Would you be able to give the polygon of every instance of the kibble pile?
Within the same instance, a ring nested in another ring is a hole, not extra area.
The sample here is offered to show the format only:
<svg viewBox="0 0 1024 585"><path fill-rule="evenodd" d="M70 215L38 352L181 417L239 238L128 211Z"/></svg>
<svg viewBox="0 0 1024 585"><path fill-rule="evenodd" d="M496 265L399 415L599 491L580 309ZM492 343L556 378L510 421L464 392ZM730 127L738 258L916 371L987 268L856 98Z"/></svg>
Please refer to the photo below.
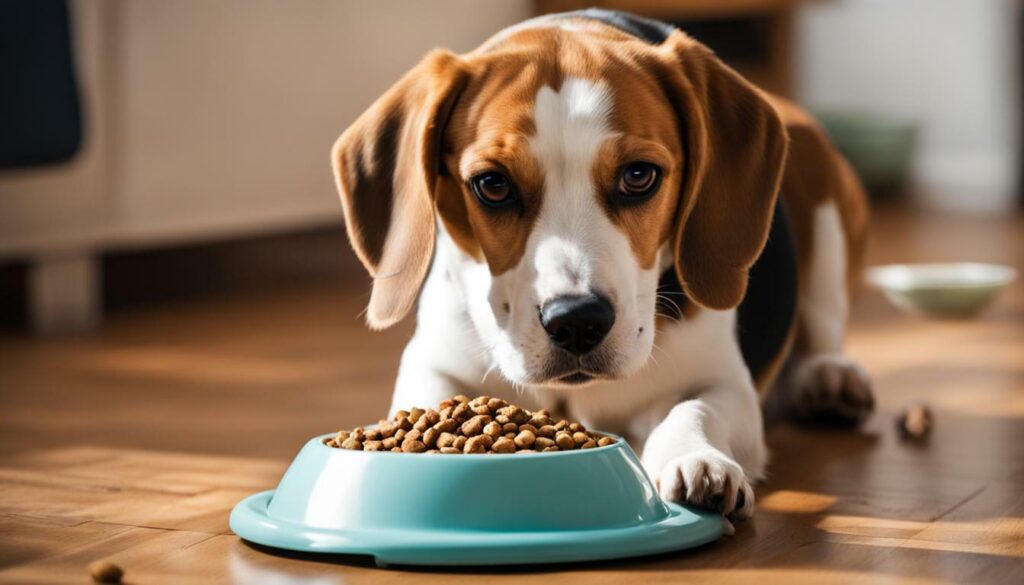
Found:
<svg viewBox="0 0 1024 585"><path fill-rule="evenodd" d="M591 448L613 444L616 440L611 437L589 432L580 423L553 419L547 410L530 411L508 403L503 399L480 396L473 399L460 395L441 402L437 409L413 408L409 411L398 411L393 420L383 420L375 427L367 429L359 427L351 431L339 431L335 437L325 440L328 446L352 450L455 454L500 454L562 451Z"/></svg>

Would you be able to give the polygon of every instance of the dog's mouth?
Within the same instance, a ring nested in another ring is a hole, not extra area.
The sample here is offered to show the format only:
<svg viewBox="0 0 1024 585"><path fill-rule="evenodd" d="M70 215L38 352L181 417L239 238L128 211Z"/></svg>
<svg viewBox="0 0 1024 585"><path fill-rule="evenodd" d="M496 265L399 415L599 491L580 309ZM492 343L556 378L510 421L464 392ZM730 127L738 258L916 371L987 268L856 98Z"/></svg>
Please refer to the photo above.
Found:
<svg viewBox="0 0 1024 585"><path fill-rule="evenodd" d="M582 356L575 356L563 351L551 352L542 370L537 377L537 385L547 385L565 387L576 387L586 385L592 382L603 380L612 380L618 377L617 359L611 349L603 347Z"/></svg>
<svg viewBox="0 0 1024 585"><path fill-rule="evenodd" d="M577 371L557 378L556 380L559 384L570 385L581 385L590 382L597 377L593 374L582 371Z"/></svg>

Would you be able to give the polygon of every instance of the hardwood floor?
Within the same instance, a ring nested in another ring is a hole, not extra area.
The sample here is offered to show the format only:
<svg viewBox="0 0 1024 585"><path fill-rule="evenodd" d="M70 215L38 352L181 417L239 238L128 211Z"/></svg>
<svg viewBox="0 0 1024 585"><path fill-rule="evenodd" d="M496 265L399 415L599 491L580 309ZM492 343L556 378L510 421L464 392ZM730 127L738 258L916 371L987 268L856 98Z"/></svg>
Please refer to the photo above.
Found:
<svg viewBox="0 0 1024 585"><path fill-rule="evenodd" d="M295 451L312 434L374 420L386 407L398 357L411 325L377 335L364 329L358 316L368 295L362 275L119 313L96 335L64 340L0 336L0 583L85 582L89 562L106 558L122 566L130 583L280 583L405 582L477 582L481 570L378 570L364 560L272 555L240 542L227 528L227 512L242 495L273 486ZM855 309L848 350L868 367L875 381L880 409L864 428L856 431L772 423L767 433L773 456L769 480L759 486L755 520L739 525L735 536L695 551L627 561L483 571L491 582L560 579L600 583L863 582L1020 583L1024 570L1024 286L1019 280L979 320L933 321L899 313L869 290ZM870 262L973 259L1024 266L1024 218L961 219L881 211L875 219ZM903 407L922 400L932 405L936 416L934 433L926 443L906 443L895 432L893 418Z"/></svg>

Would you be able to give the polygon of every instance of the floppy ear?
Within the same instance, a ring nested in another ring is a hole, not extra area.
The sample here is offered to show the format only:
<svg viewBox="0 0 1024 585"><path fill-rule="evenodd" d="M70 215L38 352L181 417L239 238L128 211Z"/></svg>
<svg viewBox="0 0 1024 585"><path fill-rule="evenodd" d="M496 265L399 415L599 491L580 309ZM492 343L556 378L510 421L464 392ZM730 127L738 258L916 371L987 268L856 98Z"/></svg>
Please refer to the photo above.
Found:
<svg viewBox="0 0 1024 585"><path fill-rule="evenodd" d="M787 147L787 137L780 118L758 90L720 61L706 48L677 30L664 44L669 62L667 91L677 110L687 161L682 186L674 244L676 272L689 297L700 305L715 309L727 309L737 306L745 295L748 270L760 254L768 234L783 170Z"/></svg>
<svg viewBox="0 0 1024 585"><path fill-rule="evenodd" d="M343 208L349 239L358 257L373 278L373 287L365 318L372 329L384 329L400 321L414 305L432 258L435 237L434 192L440 170L440 143L453 103L468 77L458 57L446 51L438 50L430 54L383 95L344 132L334 145L332 152L333 169Z"/></svg>

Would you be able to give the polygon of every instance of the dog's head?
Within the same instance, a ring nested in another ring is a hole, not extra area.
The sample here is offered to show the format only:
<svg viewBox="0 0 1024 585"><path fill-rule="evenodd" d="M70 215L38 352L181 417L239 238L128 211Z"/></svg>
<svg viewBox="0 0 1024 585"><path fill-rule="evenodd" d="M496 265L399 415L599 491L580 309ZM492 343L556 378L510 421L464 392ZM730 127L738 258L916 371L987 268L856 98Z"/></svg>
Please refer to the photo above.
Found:
<svg viewBox="0 0 1024 585"><path fill-rule="evenodd" d="M571 20L565 25L505 32L466 56L435 50L385 94L339 138L332 153L351 243L374 279L366 320L372 328L386 328L403 318L414 305L432 259L438 218L469 268L451 276L461 290L476 333L505 378L520 385L573 385L631 375L649 359L654 341L659 275L673 266L691 302L716 310L734 308L744 297L748 269L759 255L768 231L787 145L780 119L759 92L688 36L676 31L659 45L648 45L605 25Z"/></svg>

